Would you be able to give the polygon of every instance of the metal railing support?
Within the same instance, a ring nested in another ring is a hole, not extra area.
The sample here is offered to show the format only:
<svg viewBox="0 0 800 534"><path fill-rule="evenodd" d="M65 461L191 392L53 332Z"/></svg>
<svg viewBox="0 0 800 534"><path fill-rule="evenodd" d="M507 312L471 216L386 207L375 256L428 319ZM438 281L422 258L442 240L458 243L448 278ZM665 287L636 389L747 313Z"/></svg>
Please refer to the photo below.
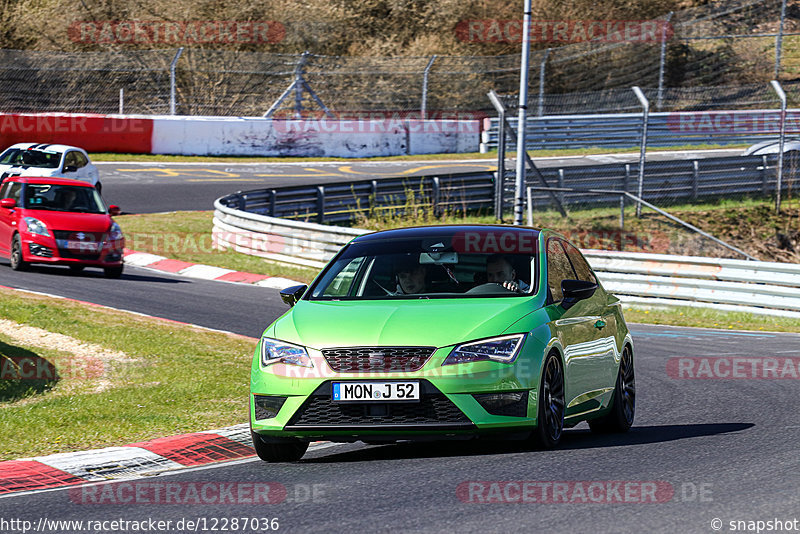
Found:
<svg viewBox="0 0 800 534"><path fill-rule="evenodd" d="M537 116L541 118L544 114L544 97L545 87L546 65L551 49L552 48L548 48L544 51L540 67L539 86L538 105Z"/></svg>
<svg viewBox="0 0 800 534"><path fill-rule="evenodd" d="M775 58L774 79L778 80L780 76L780 66L782 50L782 44L784 32L784 26L786 14L786 0L782 0L781 5L781 10L779 27L779 31L776 37L775 52Z"/></svg>
<svg viewBox="0 0 800 534"><path fill-rule="evenodd" d="M427 99L429 76L430 71L438 55L432 55L424 71L423 76L422 90L421 103L420 112L421 110L421 119L426 119L427 107Z"/></svg>
<svg viewBox="0 0 800 534"><path fill-rule="evenodd" d="M663 99L664 77L666 56L667 34L667 30L674 12L670 11L666 18L662 31L661 39L660 60L658 84L657 103L657 110L661 110L663 103Z"/></svg>
<svg viewBox="0 0 800 534"><path fill-rule="evenodd" d="M778 80L772 80L771 85L777 94L781 102L780 121L780 130L779 149L777 165L776 201L775 207L776 213L780 213L781 207L781 198L783 171L785 132L785 125L787 101L786 95Z"/></svg>
<svg viewBox="0 0 800 534"><path fill-rule="evenodd" d="M498 130L498 143L497 166L495 185L495 190L494 209L495 217L499 222L503 223L503 197L505 177L506 136L506 128L502 126L506 124L506 112L505 107L493 89L487 95L498 113L498 119L500 126Z"/></svg>
<svg viewBox="0 0 800 534"><path fill-rule="evenodd" d="M639 165L638 197L641 198L643 194L644 169L645 165L648 119L649 115L649 102L643 92L637 85L632 88L643 109L642 118L642 126L641 143ZM641 202L637 204L636 213L637 218L641 217Z"/></svg>
<svg viewBox="0 0 800 534"><path fill-rule="evenodd" d="M170 65L170 115L176 115L176 66L179 59L184 49L183 47L179 47Z"/></svg>

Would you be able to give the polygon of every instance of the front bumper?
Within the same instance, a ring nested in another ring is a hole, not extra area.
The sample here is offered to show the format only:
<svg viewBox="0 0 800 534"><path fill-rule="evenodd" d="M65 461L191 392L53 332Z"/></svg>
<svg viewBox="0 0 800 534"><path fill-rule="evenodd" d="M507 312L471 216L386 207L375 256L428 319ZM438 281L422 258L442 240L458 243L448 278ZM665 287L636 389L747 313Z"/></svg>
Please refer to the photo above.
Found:
<svg viewBox="0 0 800 534"><path fill-rule="evenodd" d="M306 368L278 363L262 368L257 355L253 360L250 402L250 418L252 430L267 439L293 438L336 441L465 438L502 433L527 433L535 427L536 421L540 358L526 358L524 352L513 365L487 361L444 366L440 365L453 347L438 349L421 370L414 372L370 373L334 373L317 351L308 350L315 368ZM332 400L332 382L348 380L366 381L401 380L417 381L420 385L420 400L412 402L391 401L387 402L339 403ZM513 394L518 401L512 411L487 409L486 398L498 393ZM256 407L256 397L274 397L279 407L273 414Z"/></svg>
<svg viewBox="0 0 800 534"><path fill-rule="evenodd" d="M43 236L25 232L20 234L24 261L31 263L66 265L77 265L103 267L113 267L122 265L123 259L124 239L113 241L104 241L99 251L90 252L79 250L70 250L52 236Z"/></svg>

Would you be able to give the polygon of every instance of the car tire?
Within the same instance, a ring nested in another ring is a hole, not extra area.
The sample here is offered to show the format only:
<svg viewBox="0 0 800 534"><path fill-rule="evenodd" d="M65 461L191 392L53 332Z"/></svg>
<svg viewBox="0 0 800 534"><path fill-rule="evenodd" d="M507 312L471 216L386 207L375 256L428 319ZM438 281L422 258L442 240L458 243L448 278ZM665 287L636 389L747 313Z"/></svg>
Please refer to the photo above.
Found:
<svg viewBox="0 0 800 534"><path fill-rule="evenodd" d="M115 267L108 267L104 268L104 276L107 278L117 279L121 277L124 268L123 264Z"/></svg>
<svg viewBox="0 0 800 534"><path fill-rule="evenodd" d="M561 438L564 425L565 402L564 375L560 359L556 353L550 353L547 357L544 364L540 386L537 413L537 426L531 437L533 445L541 449L551 449L557 446Z"/></svg>
<svg viewBox="0 0 800 534"><path fill-rule="evenodd" d="M610 407L606 415L588 421L591 430L596 433L623 433L628 431L633 423L635 412L635 381L634 364L631 349L626 346L623 351Z"/></svg>
<svg viewBox="0 0 800 534"><path fill-rule="evenodd" d="M265 442L257 433L251 431L251 435L254 448L259 458L264 461L269 462L292 462L300 460L308 448L310 442L297 441Z"/></svg>
<svg viewBox="0 0 800 534"><path fill-rule="evenodd" d="M10 265L13 270L18 271L24 271L28 269L29 263L24 260L23 256L21 240L19 234L16 234L12 241L10 260Z"/></svg>

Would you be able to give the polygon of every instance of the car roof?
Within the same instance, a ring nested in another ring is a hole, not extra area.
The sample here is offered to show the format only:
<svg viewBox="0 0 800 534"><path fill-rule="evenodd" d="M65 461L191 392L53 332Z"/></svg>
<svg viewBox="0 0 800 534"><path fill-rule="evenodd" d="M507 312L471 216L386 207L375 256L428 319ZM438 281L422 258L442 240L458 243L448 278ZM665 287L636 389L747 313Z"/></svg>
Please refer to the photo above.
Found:
<svg viewBox="0 0 800 534"><path fill-rule="evenodd" d="M430 226L424 226L385 230L362 235L353 240L354 243L363 243L373 241L392 239L408 239L444 236L464 232L479 232L496 231L511 232L517 234L533 234L538 237L540 230L534 228L518 226L498 225L434 225Z"/></svg>
<svg viewBox="0 0 800 534"><path fill-rule="evenodd" d="M16 182L30 184L44 184L63 185L80 186L92 188L92 185L86 182L78 180L66 178L42 177L18 176L13 176L6 179L3 183L8 182Z"/></svg>
<svg viewBox="0 0 800 534"><path fill-rule="evenodd" d="M60 144L40 143L17 143L7 148L13 148L25 150L29 149L58 152L64 152L68 150L77 150L84 151L81 148L73 146Z"/></svg>

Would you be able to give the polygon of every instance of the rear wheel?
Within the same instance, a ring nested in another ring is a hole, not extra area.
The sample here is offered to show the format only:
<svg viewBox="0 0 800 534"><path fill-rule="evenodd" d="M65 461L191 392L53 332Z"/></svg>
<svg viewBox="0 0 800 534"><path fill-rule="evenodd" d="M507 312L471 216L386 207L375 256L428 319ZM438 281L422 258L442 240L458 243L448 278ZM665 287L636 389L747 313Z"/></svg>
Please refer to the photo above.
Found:
<svg viewBox="0 0 800 534"><path fill-rule="evenodd" d="M256 433L251 431L252 440L255 451L260 459L267 462L291 462L300 460L308 448L309 442L297 441L266 442Z"/></svg>
<svg viewBox="0 0 800 534"><path fill-rule="evenodd" d="M123 272L123 265L112 267L108 267L104 268L104 274L106 278L120 278Z"/></svg>
<svg viewBox="0 0 800 534"><path fill-rule="evenodd" d="M591 430L598 433L621 432L627 432L632 425L635 414L635 402L636 392L634 366L632 352L628 346L623 351L610 409L607 414L599 418L587 421Z"/></svg>
<svg viewBox="0 0 800 534"><path fill-rule="evenodd" d="M23 259L22 246L21 240L19 234L16 234L13 239L12 243L10 260L11 268L16 271L22 271L27 270L29 264Z"/></svg>
<svg viewBox="0 0 800 534"><path fill-rule="evenodd" d="M563 371L559 357L555 353L551 353L546 359L540 387L538 405L537 426L533 433L532 437L534 444L541 448L548 449L555 447L560 440L563 431L564 421L565 396Z"/></svg>

